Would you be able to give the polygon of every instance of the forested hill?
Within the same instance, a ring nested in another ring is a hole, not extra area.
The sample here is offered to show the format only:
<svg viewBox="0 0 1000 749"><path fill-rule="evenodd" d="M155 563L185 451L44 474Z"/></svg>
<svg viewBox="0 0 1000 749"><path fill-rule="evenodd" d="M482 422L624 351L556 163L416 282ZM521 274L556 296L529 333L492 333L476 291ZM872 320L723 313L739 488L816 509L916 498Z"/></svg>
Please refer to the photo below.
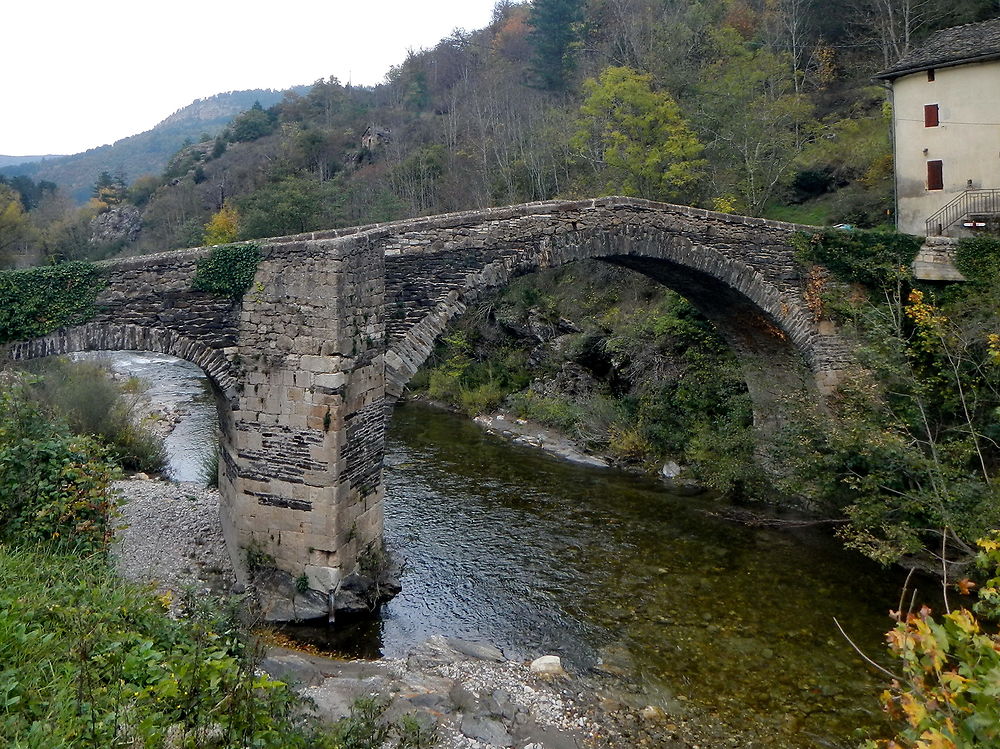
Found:
<svg viewBox="0 0 1000 749"><path fill-rule="evenodd" d="M41 186L20 184L24 213L14 252L23 256L96 257L115 252L144 252L550 198L623 194L816 224L847 223L869 227L893 223L887 94L870 79L936 29L1000 16L997 0L536 0L527 4L500 0L486 29L455 32L433 48L410 54L375 88L346 87L333 78L281 97L253 91L242 100L259 99L261 107L244 110L217 138L198 139L211 133L218 121L171 117L151 132L96 151L26 167L32 179L57 183L58 193L98 197L75 217L54 208L55 200L28 200ZM150 161L167 166L161 175L127 183L148 170ZM167 159L185 137L198 140ZM123 210L131 216L125 223L114 216Z"/></svg>
<svg viewBox="0 0 1000 749"><path fill-rule="evenodd" d="M0 168L11 166L18 165L43 159L61 158L59 155L48 155L16 156L0 155Z"/></svg>
<svg viewBox="0 0 1000 749"><path fill-rule="evenodd" d="M195 101L174 113L148 131L74 155L49 157L0 157L0 173L11 177L21 175L56 183L80 204L90 199L93 186L102 171L123 173L132 179L145 175L161 173L172 155L187 141L195 141L208 134L214 137L236 114L249 108L258 100L265 107L279 102L284 93L266 88L224 93Z"/></svg>

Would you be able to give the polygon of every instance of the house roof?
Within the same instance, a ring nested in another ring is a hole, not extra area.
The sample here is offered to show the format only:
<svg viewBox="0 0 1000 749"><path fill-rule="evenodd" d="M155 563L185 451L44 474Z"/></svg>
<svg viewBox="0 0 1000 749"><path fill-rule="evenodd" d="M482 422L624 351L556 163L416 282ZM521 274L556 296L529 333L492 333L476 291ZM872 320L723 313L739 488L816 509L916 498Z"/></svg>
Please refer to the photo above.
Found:
<svg viewBox="0 0 1000 749"><path fill-rule="evenodd" d="M939 67L947 67L966 63L1000 58L1000 18L994 20L958 26L941 30L931 35L927 40L889 68L877 74L874 78L890 80L912 73Z"/></svg>

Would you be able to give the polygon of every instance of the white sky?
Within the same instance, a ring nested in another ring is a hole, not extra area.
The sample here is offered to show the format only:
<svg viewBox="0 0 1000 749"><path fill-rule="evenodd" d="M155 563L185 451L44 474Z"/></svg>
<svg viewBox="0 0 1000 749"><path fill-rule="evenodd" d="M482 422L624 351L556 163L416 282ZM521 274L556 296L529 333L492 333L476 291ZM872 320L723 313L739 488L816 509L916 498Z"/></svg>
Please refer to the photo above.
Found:
<svg viewBox="0 0 1000 749"><path fill-rule="evenodd" d="M23 0L4 3L0 42L5 66L0 78L0 155L72 154L144 131L191 101L227 91L256 88L284 89L334 75L345 83L372 85L381 81L391 66L404 60L407 50L431 47L456 28L475 29L487 26L495 0L198 0L104 0L94 3L77 0Z"/></svg>

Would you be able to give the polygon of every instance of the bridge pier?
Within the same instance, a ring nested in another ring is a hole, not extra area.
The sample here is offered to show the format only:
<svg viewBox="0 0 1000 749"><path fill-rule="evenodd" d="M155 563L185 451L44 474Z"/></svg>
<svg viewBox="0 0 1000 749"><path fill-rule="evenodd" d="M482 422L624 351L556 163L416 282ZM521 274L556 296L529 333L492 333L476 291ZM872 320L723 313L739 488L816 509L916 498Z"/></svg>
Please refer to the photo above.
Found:
<svg viewBox="0 0 1000 749"><path fill-rule="evenodd" d="M325 596L338 589L364 556L381 550L383 514L382 449L384 434L384 275L380 250L366 242L287 244L278 248L258 267L254 287L245 294L239 320L239 359L243 386L224 421L220 465L223 525L228 547L245 579L244 561L278 569L287 578L308 580L308 588Z"/></svg>

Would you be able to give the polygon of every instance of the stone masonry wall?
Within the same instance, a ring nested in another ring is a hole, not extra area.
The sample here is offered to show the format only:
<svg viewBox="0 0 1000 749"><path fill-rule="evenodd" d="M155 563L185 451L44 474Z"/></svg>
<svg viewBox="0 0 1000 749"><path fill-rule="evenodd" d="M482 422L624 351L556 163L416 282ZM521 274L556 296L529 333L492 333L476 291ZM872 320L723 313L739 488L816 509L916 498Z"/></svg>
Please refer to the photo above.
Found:
<svg viewBox="0 0 1000 749"><path fill-rule="evenodd" d="M337 242L324 239L271 246L257 272L254 289L245 296L238 326L244 385L233 412L233 423L223 440L223 469L220 483L226 502L222 513L230 549L257 549L271 557L278 568L295 576L305 573L314 589L328 591L353 570L359 554L382 537L381 454L385 421L368 416L374 411L383 412L384 276L381 251L369 242L350 238Z"/></svg>

